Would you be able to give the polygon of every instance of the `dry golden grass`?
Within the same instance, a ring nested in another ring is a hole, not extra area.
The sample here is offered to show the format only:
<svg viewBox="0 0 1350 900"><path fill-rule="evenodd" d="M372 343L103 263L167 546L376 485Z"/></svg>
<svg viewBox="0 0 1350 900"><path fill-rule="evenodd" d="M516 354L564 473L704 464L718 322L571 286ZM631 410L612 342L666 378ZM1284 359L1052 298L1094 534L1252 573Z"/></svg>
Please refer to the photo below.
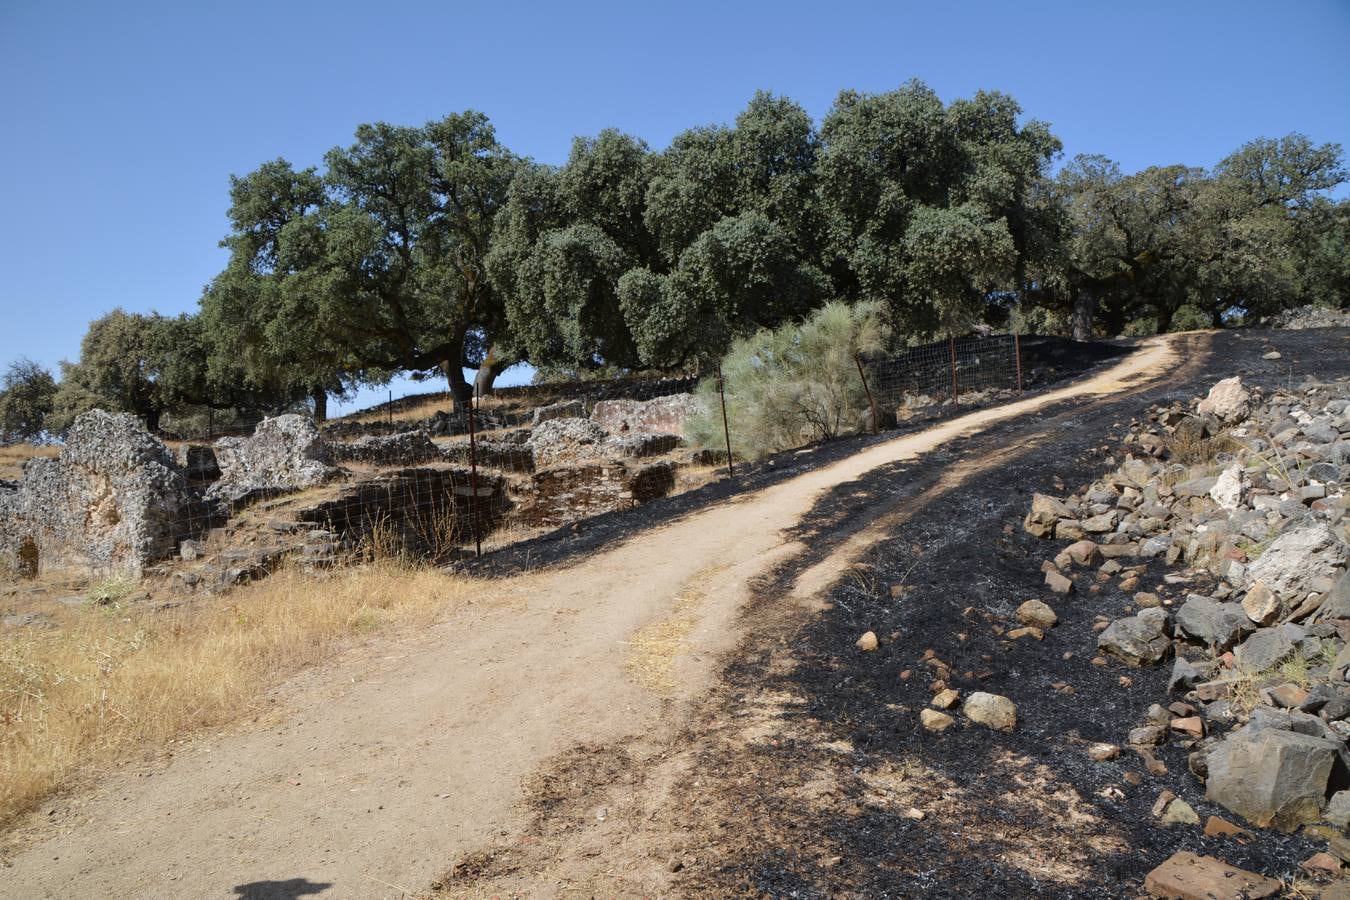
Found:
<svg viewBox="0 0 1350 900"><path fill-rule="evenodd" d="M0 828L7 827L73 778L162 747L172 738L230 722L256 708L263 691L287 673L322 661L353 636L384 625L426 625L442 611L470 597L471 581L436 570L379 565L316 575L285 571L231 593L219 602L166 611L90 607L73 611L56 630L7 629L0 633Z"/></svg>
<svg viewBox="0 0 1350 900"><path fill-rule="evenodd" d="M15 480L21 478L23 464L29 459L36 457L55 457L59 451L59 447L47 445L37 445L25 443L0 445L0 479Z"/></svg>
<svg viewBox="0 0 1350 900"><path fill-rule="evenodd" d="M1192 431L1173 435L1166 441L1170 457L1174 461L1190 466L1206 466L1213 465L1220 454L1235 454L1243 445L1224 431L1206 438L1199 438Z"/></svg>

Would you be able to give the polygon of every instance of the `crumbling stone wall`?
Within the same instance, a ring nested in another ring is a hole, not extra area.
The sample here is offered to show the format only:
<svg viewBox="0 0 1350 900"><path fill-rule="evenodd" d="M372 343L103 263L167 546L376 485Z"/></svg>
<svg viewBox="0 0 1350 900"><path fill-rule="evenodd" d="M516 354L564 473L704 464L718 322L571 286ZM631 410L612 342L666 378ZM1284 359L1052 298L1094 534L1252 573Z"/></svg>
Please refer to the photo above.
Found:
<svg viewBox="0 0 1350 900"><path fill-rule="evenodd" d="M76 418L56 459L36 458L27 464L22 481L0 493L0 563L21 574L67 571L85 574L123 574L138 577L146 565L175 553L178 541L211 525L210 515L191 490L166 446L144 430L137 417L95 410Z"/></svg>
<svg viewBox="0 0 1350 900"><path fill-rule="evenodd" d="M414 430L386 436L369 435L350 442L336 442L328 444L329 457L338 462L355 462L383 466L410 466L442 459L444 454L425 431Z"/></svg>
<svg viewBox="0 0 1350 900"><path fill-rule="evenodd" d="M685 421L699 410L699 404L693 394L681 393L644 401L626 399L601 401L595 404L590 417L591 421L608 433L615 435L664 434L682 435Z"/></svg>
<svg viewBox="0 0 1350 900"><path fill-rule="evenodd" d="M643 465L625 462L599 462L567 467L557 467L536 473L522 492L522 506L517 518L524 524L537 527L555 527L589 517L637 505L669 494L675 483L675 465L664 461Z"/></svg>
<svg viewBox="0 0 1350 900"><path fill-rule="evenodd" d="M234 508L265 497L316 486L341 474L338 469L329 464L330 456L317 428L309 418L293 413L263 420L248 438L229 437L219 439L213 447L222 475L206 492L207 499L224 501Z"/></svg>

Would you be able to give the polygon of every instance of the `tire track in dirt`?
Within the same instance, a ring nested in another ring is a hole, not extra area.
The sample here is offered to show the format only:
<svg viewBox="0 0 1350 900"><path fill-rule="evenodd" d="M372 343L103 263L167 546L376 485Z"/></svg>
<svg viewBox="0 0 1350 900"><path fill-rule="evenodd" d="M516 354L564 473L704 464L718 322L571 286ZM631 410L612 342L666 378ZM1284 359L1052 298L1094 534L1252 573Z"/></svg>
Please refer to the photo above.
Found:
<svg viewBox="0 0 1350 900"><path fill-rule="evenodd" d="M298 678L277 695L295 714L270 728L202 738L169 764L111 775L65 826L14 857L0 884L0 895L20 897L119 896L182 897L279 896L297 881L324 886L325 900L395 896L435 879L448 863L527 830L538 814L521 801L545 762L579 746L622 747L637 761L671 755L668 742L715 679L721 659L741 638L738 617L760 580L795 561L811 558L843 536L794 534L820 496L881 467L903 464L962 437L1055 406L1129 391L1166 374L1177 361L1177 337L1154 339L1114 368L1065 388L952 420L920 433L882 442L806 474L707 508L564 567L485 583L484 600L423 634L373 642L336 665ZM662 657L662 691L652 692L634 674L633 640L647 635ZM847 552L813 574L823 584L848 566ZM638 778L636 763L614 776Z"/></svg>

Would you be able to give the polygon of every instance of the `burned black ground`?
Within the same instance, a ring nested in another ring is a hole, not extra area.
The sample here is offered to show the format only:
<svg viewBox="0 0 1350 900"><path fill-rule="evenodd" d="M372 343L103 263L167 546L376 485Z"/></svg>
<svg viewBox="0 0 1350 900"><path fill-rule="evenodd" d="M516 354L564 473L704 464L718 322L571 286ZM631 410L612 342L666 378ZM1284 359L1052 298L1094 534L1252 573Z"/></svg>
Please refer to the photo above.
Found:
<svg viewBox="0 0 1350 900"><path fill-rule="evenodd" d="M685 786L692 845L703 845L702 862L680 872L675 885L689 895L743 893L774 896L963 897L978 891L1004 896L1116 897L1137 895L1144 874L1178 849L1207 853L1274 877L1292 877L1299 862L1323 847L1303 837L1264 832L1250 844L1204 837L1197 827L1163 828L1149 812L1161 789L1176 791L1201 815L1232 815L1203 800L1203 787L1187 772L1185 753L1174 746L1159 752L1170 774L1151 778L1133 753L1103 764L1087 760L1086 741L1120 742L1151 703L1165 701L1167 668L1093 667L1095 615L1122 616L1129 600L1112 582L1093 595L1090 575L1080 575L1076 594L1058 598L1044 589L1040 567L1064 542L1035 540L1019 527L1034 491L1063 495L1111 470L1122 458L1117 438L1150 404L1201 395L1217 379L1239 373L1246 382L1272 387L1350 375L1346 330L1225 334L1192 340L1189 359L1164 385L1101 401L1072 403L999 426L911 463L876 472L823 497L800 527L811 549L761 586L746 619L750 638L725 673L724 687L688 738L702 749L695 776ZM831 608L807 620L781 615L782 598L798 575L859 527L899 508L908 517L830 592ZM918 725L933 675L920 659L928 649L951 665L953 687L1005 694L1017 704L1021 722L1011 735L960 725L938 736ZM781 713L782 740L747 744L718 739L747 705L768 692L806 699ZM1061 622L1043 641L1004 641L990 625L1013 623L1016 605L1032 597L1048 600ZM910 772L904 802L929 811L922 821L905 817L902 807L873 801L878 772ZM998 464L945 491L938 485L954 463L1001 454ZM860 653L853 642L869 629L883 638L877 653ZM803 790L808 776L834 783L832 792ZM1141 581L1146 590L1162 582L1160 565ZM888 587L904 583L912 590L895 600ZM1125 783L1127 770L1144 775L1139 787ZM1273 346L1284 358L1268 363L1261 354ZM1055 682L1073 686L1071 696L1054 689ZM1101 795L1110 786L1124 796Z"/></svg>

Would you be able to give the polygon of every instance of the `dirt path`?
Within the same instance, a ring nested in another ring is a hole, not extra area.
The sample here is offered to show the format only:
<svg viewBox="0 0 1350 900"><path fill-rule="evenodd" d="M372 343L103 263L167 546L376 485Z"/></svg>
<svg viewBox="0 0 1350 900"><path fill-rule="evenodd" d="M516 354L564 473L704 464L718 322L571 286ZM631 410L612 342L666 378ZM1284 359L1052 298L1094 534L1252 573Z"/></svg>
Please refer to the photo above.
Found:
<svg viewBox="0 0 1350 900"><path fill-rule="evenodd" d="M796 478L684 517L573 565L493 583L491 600L455 613L425 634L377 642L333 667L299 677L279 698L289 712L273 726L197 741L162 768L123 772L107 778L76 816L0 870L0 897L23 897L397 897L419 891L456 860L520 826L522 783L545 761L581 743L618 743L633 736L668 735L712 681L720 656L737 641L736 618L754 579L807 548L783 533L798 523L824 491L996 423L1066 400L1112 394L1165 374L1174 363L1173 339L1156 339L1112 369L1076 385L998 408L972 413L925 431L883 443ZM857 542L812 568L793 593L799 603L840 574Z"/></svg>

